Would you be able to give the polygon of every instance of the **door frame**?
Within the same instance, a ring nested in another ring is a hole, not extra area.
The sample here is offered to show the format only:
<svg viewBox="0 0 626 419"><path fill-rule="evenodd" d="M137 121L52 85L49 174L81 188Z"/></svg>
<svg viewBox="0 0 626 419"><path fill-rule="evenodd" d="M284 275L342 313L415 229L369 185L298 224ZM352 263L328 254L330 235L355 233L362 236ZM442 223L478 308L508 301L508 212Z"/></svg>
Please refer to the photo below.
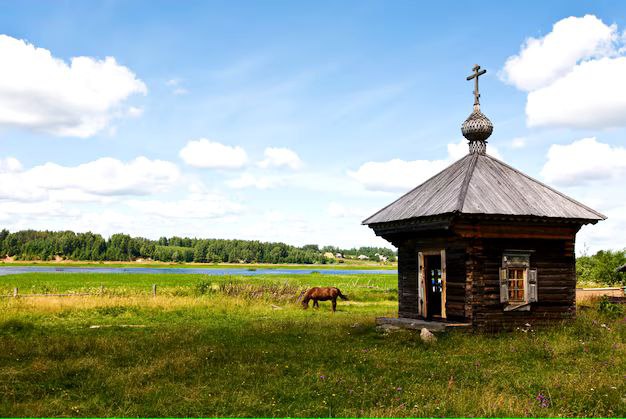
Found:
<svg viewBox="0 0 626 419"><path fill-rule="evenodd" d="M441 300L441 318L444 319L447 317L446 312L447 277L446 270L446 256L445 249L432 250L423 250L418 252L418 282L417 286L418 290L417 296L418 300L418 315L425 318L428 311L428 304L426 288L425 273L425 256L435 256L439 255L441 259L441 272L442 287Z"/></svg>

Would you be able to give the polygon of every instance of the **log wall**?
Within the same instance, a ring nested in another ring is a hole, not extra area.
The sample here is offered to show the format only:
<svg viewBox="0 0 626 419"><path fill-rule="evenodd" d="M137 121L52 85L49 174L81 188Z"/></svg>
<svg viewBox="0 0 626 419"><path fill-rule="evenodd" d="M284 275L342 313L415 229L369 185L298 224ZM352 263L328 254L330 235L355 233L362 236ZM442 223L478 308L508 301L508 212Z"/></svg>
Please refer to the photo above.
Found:
<svg viewBox="0 0 626 419"><path fill-rule="evenodd" d="M467 276L472 278L472 312L473 324L475 328L487 330L509 330L527 323L536 326L567 320L575 317L575 287L576 283L575 270L574 237L567 239L474 239L472 245L468 247ZM502 254L511 249L532 251L530 258L530 267L537 269L538 302L531 303L529 311L504 311L505 304L500 303L499 288L499 269L502 265Z"/></svg>

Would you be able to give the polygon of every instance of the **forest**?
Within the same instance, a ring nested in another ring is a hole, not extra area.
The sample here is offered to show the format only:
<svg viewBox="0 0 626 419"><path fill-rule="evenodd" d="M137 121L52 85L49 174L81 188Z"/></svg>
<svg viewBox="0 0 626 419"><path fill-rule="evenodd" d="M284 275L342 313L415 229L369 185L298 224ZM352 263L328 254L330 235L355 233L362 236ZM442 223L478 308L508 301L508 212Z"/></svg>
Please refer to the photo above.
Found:
<svg viewBox="0 0 626 419"><path fill-rule="evenodd" d="M3 229L0 233L0 255L11 257L17 260L38 260L45 261L59 258L80 261L134 261L138 259L144 259L167 262L229 263L297 263L301 264L326 263L333 263L337 260L324 257L324 253L341 254L347 257L367 256L371 260L378 260L377 253L391 259L397 254L389 248L367 247L344 249L332 246L321 247L314 244L298 247L278 242L265 242L250 240L206 239L174 237L155 240L123 234L114 234L108 239L90 232L85 233L26 230L13 232Z"/></svg>

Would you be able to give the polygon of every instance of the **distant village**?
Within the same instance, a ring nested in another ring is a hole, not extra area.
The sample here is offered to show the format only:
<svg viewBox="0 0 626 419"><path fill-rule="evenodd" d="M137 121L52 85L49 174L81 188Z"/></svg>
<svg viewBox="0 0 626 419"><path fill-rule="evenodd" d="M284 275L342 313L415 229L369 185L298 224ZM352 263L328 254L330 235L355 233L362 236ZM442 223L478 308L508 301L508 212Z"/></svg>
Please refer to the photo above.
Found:
<svg viewBox="0 0 626 419"><path fill-rule="evenodd" d="M327 259L334 260L350 259L354 260L355 259L365 261L372 259L368 256L363 254L357 255L359 256L353 255L345 255L341 253L324 252L323 256ZM386 256L375 252L374 258L372 260L380 262L395 262L398 260L397 256L391 257Z"/></svg>

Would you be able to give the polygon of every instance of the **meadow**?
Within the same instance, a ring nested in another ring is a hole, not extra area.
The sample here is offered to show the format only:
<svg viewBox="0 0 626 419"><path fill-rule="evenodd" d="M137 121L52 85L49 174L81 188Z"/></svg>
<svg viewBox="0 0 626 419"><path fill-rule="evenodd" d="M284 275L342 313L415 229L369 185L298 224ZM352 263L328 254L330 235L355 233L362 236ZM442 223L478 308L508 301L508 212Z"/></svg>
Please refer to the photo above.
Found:
<svg viewBox="0 0 626 419"><path fill-rule="evenodd" d="M93 293L89 296L0 298L0 416L473 416L626 416L626 319L619 309L600 310L597 303L580 309L576 321L540 331L532 327L495 335L456 331L439 334L437 342L425 345L414 331L381 332L375 328L374 318L396 314L396 275L260 275L252 277L167 274L28 274L0 276L0 295L9 295L15 286L23 293ZM320 310L304 310L294 301L301 290L313 285L337 285L351 300L338 302L338 312L331 313L329 303L322 302ZM151 295L151 284L159 284L156 298Z"/></svg>

